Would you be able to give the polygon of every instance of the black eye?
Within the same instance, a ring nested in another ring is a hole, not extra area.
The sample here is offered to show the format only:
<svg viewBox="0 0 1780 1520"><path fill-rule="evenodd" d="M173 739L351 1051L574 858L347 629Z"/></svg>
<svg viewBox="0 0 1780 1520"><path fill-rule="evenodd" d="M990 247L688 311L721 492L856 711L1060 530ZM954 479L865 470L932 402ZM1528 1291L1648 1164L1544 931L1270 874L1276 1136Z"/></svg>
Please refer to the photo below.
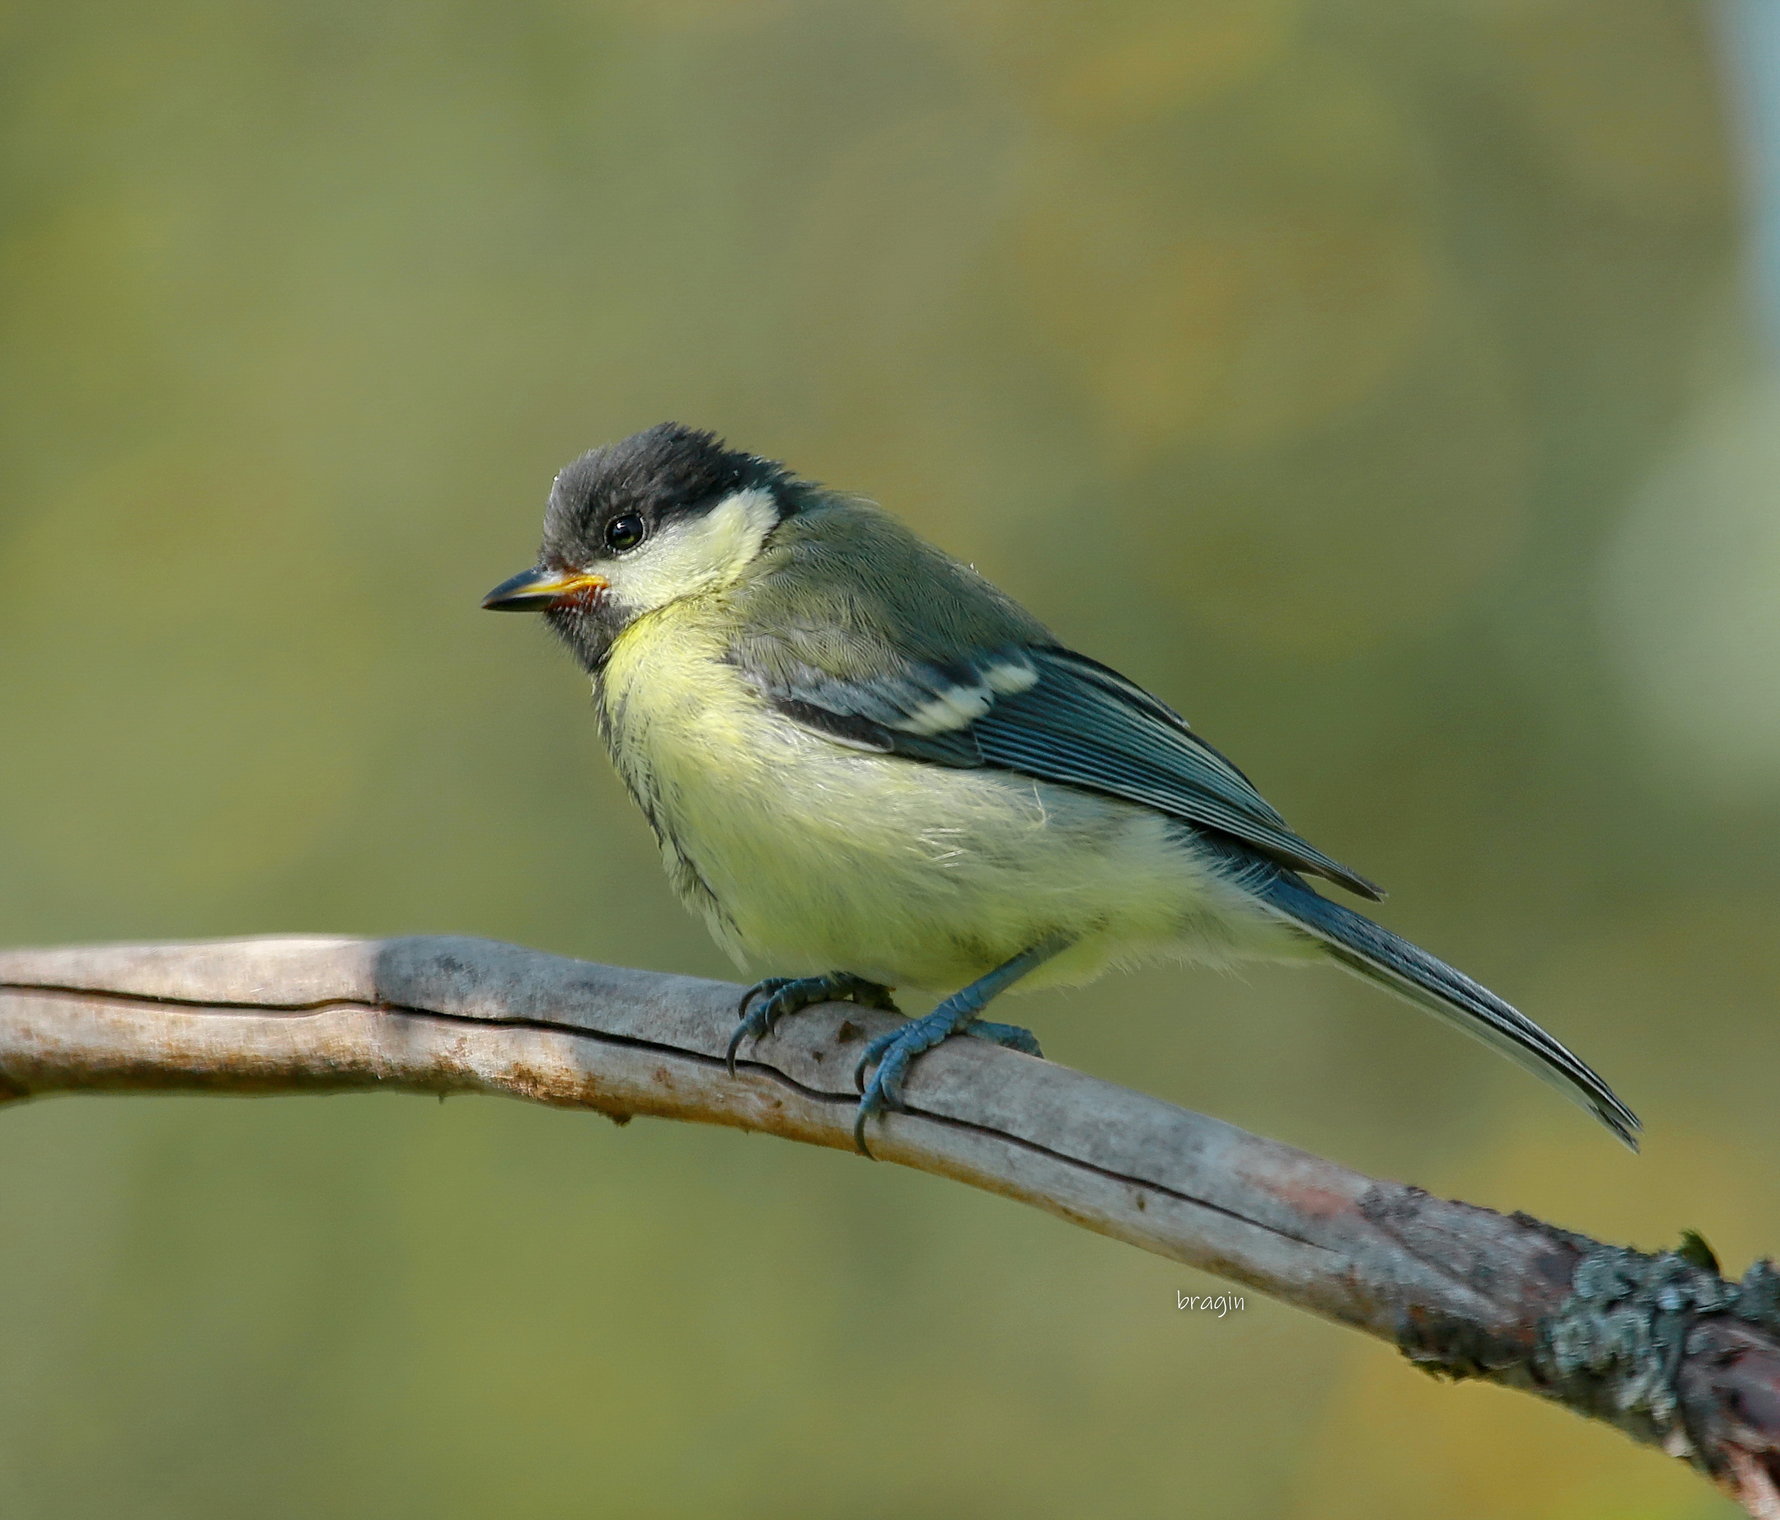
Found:
<svg viewBox="0 0 1780 1520"><path fill-rule="evenodd" d="M605 541L608 548L614 552L625 552L639 545L646 536L646 525L639 515L628 514L612 519L605 530Z"/></svg>

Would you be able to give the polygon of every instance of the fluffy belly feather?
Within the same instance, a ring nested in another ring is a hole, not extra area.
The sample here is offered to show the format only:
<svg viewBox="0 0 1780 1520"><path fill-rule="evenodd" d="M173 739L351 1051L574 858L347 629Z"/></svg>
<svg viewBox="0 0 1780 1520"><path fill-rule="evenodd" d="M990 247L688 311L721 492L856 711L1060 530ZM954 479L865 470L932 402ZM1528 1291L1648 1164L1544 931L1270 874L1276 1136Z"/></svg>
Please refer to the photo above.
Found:
<svg viewBox="0 0 1780 1520"><path fill-rule="evenodd" d="M1171 954L1214 963L1294 952L1296 938L1255 912L1199 862L1179 826L1149 810L993 770L958 770L850 750L795 727L765 707L690 614L672 606L632 626L615 647L597 692L614 762L655 829L676 888L736 958L777 973L847 969L893 986L951 991L1059 931L1076 943L1021 985L1040 986L1086 980L1111 963Z"/></svg>

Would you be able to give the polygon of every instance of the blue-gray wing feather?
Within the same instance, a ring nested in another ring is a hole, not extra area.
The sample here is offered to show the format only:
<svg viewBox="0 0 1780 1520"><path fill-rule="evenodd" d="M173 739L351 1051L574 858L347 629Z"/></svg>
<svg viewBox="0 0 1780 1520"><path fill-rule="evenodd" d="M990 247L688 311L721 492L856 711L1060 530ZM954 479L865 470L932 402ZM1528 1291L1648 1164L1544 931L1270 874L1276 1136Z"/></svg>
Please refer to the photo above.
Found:
<svg viewBox="0 0 1780 1520"><path fill-rule="evenodd" d="M765 695L791 720L845 745L953 767L991 766L1137 803L1233 838L1288 866L1323 876L1371 899L1383 896L1378 888L1297 836L1234 764L1198 737L1172 709L1107 667L1065 649L1009 646L977 656L967 664L908 661L871 676L841 676L798 660L737 661Z"/></svg>

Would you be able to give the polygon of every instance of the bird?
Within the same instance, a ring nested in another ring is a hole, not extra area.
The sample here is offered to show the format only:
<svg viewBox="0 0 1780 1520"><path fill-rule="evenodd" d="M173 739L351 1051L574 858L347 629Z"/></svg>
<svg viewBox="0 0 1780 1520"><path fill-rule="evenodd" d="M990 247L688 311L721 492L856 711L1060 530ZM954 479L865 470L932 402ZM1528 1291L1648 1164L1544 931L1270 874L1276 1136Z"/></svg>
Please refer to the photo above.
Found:
<svg viewBox="0 0 1780 1520"><path fill-rule="evenodd" d="M855 1071L854 1143L868 1155L867 1124L904 1103L911 1064L950 1037L973 1037L1040 1056L1031 1031L982 1017L1001 992L1084 983L1111 967L1167 959L1227 968L1250 960L1329 961L1478 1037L1569 1095L1635 1151L1640 1121L1596 1072L1519 1010L1443 961L1311 885L1311 878L1373 902L1382 890L1296 834L1242 772L1171 707L1113 669L1068 647L1020 604L869 500L821 485L700 429L669 421L584 453L554 477L537 564L498 584L481 603L489 610L539 613L591 678L595 717L617 771L654 832L672 887L740 965L775 969L742 996L726 1058L769 1036L782 1019L823 1001L845 1001L898 1013L897 990L936 993L938 1005L867 1042Z"/></svg>

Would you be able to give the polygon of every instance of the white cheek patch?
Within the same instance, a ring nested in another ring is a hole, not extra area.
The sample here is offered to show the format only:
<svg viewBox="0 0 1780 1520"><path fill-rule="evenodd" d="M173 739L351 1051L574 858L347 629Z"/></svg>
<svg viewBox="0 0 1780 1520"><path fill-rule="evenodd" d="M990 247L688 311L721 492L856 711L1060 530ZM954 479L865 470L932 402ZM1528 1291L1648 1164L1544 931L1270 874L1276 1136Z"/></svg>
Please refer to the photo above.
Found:
<svg viewBox="0 0 1780 1520"><path fill-rule="evenodd" d="M676 600L737 578L756 557L780 516L771 492L756 488L734 493L695 519L671 524L632 553L600 567L615 600L639 615Z"/></svg>
<svg viewBox="0 0 1780 1520"><path fill-rule="evenodd" d="M962 729L986 714L992 706L996 695L1014 695L1029 689L1037 683L1038 675L1029 663L1009 660L981 668L975 684L956 684L935 691L931 697L912 709L903 720L890 725L901 731L917 735L933 735Z"/></svg>

